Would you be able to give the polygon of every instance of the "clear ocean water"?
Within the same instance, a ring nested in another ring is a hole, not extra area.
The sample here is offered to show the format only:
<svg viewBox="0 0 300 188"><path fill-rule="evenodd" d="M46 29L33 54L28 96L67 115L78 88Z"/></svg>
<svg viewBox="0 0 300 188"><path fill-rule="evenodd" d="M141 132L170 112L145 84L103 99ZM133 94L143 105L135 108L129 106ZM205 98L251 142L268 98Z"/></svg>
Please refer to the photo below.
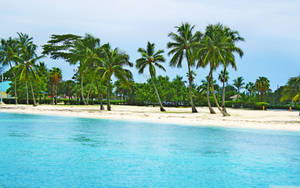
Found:
<svg viewBox="0 0 300 188"><path fill-rule="evenodd" d="M0 113L0 187L210 187L216 187L227 188L283 186L300 186L300 133L294 132L236 129L209 127L199 127L106 120L101 120L78 118Z"/></svg>

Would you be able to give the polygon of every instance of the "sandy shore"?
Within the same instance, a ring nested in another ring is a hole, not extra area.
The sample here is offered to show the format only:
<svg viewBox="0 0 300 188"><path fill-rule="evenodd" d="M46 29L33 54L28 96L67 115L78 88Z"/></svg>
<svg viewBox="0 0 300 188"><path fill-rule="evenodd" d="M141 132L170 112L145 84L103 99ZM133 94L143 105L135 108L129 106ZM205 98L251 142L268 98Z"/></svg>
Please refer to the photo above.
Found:
<svg viewBox="0 0 300 188"><path fill-rule="evenodd" d="M260 111L241 109L227 109L231 115L230 117L224 117L219 113L213 115L209 113L207 107L198 107L197 109L199 113L191 113L190 108L166 108L167 112L160 112L158 107L141 107L137 106L115 105L112 106L112 111L99 111L99 106L78 106L56 105L58 106L50 105L42 105L35 107L28 105L0 105L0 112L24 113L29 114L41 114L46 115L67 116L106 119L125 120L153 122L201 126L219 126L226 127L249 128L279 130L296 131L300 131L300 119L299 112L279 111L274 110L264 111Z"/></svg>

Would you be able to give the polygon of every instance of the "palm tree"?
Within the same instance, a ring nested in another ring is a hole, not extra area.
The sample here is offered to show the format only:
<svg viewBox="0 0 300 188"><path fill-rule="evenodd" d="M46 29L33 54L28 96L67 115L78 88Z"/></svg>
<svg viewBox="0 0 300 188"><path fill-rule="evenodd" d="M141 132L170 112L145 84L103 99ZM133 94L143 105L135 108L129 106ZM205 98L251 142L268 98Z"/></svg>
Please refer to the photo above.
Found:
<svg viewBox="0 0 300 188"><path fill-rule="evenodd" d="M34 93L33 85L33 81L38 81L39 83L39 76L37 72L37 68L36 63L39 59L43 58L45 56L37 56L36 51L37 47L38 46L33 43L33 38L28 36L27 34L19 33L18 32L18 36L19 36L17 45L18 49L18 55L13 56L16 60L15 61L19 63L16 67L16 70L20 70L20 79L21 81L25 81L26 85L27 103L28 104L29 103L28 98L28 82L29 82L33 99L33 105L37 107L37 105Z"/></svg>
<svg viewBox="0 0 300 188"><path fill-rule="evenodd" d="M239 97L240 91L243 87L244 89L245 82L244 84L244 79L241 77L239 77L233 80L233 87L234 85L237 90L237 100Z"/></svg>
<svg viewBox="0 0 300 188"><path fill-rule="evenodd" d="M226 72L226 66L224 66L224 70L221 71L218 78L221 83L222 81L223 86L222 84L222 110L226 112L227 112L226 108L225 107L225 83L227 83L229 79L229 74L227 70Z"/></svg>
<svg viewBox="0 0 300 188"><path fill-rule="evenodd" d="M124 68L124 66L128 66L132 67L134 65L130 62L129 61L129 57L126 53L122 52L117 48L113 49L111 49L109 44L107 44L103 46L104 51L104 55L103 58L98 59L102 62L103 66L97 68L100 73L101 71L102 77L102 81L103 79L105 83L106 81L107 97L107 111L111 111L110 99L111 81L112 76L114 76L123 82L129 83L128 82L128 80L131 79L132 75L130 71L130 70Z"/></svg>
<svg viewBox="0 0 300 188"><path fill-rule="evenodd" d="M193 86L194 75L191 69L191 68L195 66L195 60L193 56L193 52L195 49L196 45L200 42L202 35L200 32L197 32L193 33L194 25L193 26L188 23L183 23L180 27L176 26L176 33L172 32L167 35L171 38L172 42L168 42L167 46L170 50L167 55L173 55L170 62L170 66L175 67L181 68L183 59L185 58L187 62L188 71L189 91L190 102L192 107L192 112L195 113L197 112L196 108L193 101L192 84Z"/></svg>
<svg viewBox="0 0 300 188"><path fill-rule="evenodd" d="M242 37L240 35L238 31L232 30L230 28L225 26L224 29L224 34L229 37L231 38L231 39L234 44L240 41L244 41L246 40ZM228 74L227 70L226 70L229 65L231 65L232 68L234 68L234 70L237 70L237 68L235 60L232 58L231 57L233 56L226 56L227 58L223 63L223 68L224 66L222 73L223 71L223 75L222 77L224 78L228 77ZM223 111L227 112L226 108L225 107L225 82L223 82L222 102L222 107ZM233 52L236 52L241 58L243 55L243 51L239 48L235 46L234 45ZM222 80L226 80L226 79L222 79ZM228 78L227 79L228 80Z"/></svg>
<svg viewBox="0 0 300 188"><path fill-rule="evenodd" d="M16 66L17 64L15 57L18 53L18 51L17 40L10 37L7 40L3 39L1 39L0 48L0 61L1 61L3 66L5 66L9 65L9 66L12 71L14 79L14 90L15 104L18 104L17 85L17 78L13 64L14 65Z"/></svg>
<svg viewBox="0 0 300 188"><path fill-rule="evenodd" d="M101 53L102 49L100 43L100 39L96 38L89 34L86 34L84 38L76 40L74 43L74 48L70 50L71 54L72 54L69 59L70 63L76 64L76 62L79 62L79 68L78 70L80 74L81 92L81 99L85 105L86 104L87 104L85 100L84 93L84 77L89 68L94 66L96 61L99 61L99 53Z"/></svg>
<svg viewBox="0 0 300 188"><path fill-rule="evenodd" d="M282 92L282 96L280 100L281 101L291 100L295 105L298 100L299 100L300 96L300 76L296 77L292 77L289 79L287 84L284 88Z"/></svg>
<svg viewBox="0 0 300 188"><path fill-rule="evenodd" d="M269 81L266 77L260 77L256 80L255 84L255 88L259 91L260 95L260 100L262 103L263 99L263 98L265 94L269 89L270 86Z"/></svg>
<svg viewBox="0 0 300 188"><path fill-rule="evenodd" d="M138 51L141 55L142 57L136 60L136 67L139 71L140 74L142 74L147 66L149 67L149 71L152 83L157 97L160 105L160 111L165 111L165 108L164 110L158 91L155 82L156 76L156 72L155 67L157 67L165 71L166 71L164 67L159 63L161 63L165 62L165 59L162 54L165 51L161 50L155 51L155 44L153 43L148 42L147 47L147 49L139 48Z"/></svg>
<svg viewBox="0 0 300 188"><path fill-rule="evenodd" d="M57 104L57 84L61 81L62 77L62 73L60 69L56 67L55 67L51 69L49 75L50 81L52 84L52 104Z"/></svg>
<svg viewBox="0 0 300 188"><path fill-rule="evenodd" d="M225 35L223 25L219 24L215 25L211 25L207 26L205 34L199 45L198 51L198 55L197 55L199 59L197 66L198 67L202 67L206 65L210 65L210 69L208 77L208 79L211 85L212 92L216 105L221 113L225 116L229 116L229 114L228 113L223 111L220 106L216 98L214 86L212 82L213 78L213 72L220 64L225 62L229 59L234 60L234 55L232 54L232 50L234 46L234 45L231 38Z"/></svg>
<svg viewBox="0 0 300 188"><path fill-rule="evenodd" d="M250 82L248 83L247 83L245 87L247 90L250 96L252 96L255 90L255 86L254 83Z"/></svg>

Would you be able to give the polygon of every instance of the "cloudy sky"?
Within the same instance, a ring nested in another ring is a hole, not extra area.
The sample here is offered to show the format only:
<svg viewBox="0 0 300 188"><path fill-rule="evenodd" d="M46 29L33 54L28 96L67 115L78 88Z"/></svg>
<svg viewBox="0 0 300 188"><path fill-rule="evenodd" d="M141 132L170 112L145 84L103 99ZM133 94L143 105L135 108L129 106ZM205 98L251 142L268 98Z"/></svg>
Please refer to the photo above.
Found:
<svg viewBox="0 0 300 188"><path fill-rule="evenodd" d="M16 32L24 32L34 37L34 41L40 45L46 43L51 34L72 33L82 35L89 33L100 38L103 43L110 42L113 47L118 47L128 53L133 61L138 57L137 48L146 46L148 40L157 44L157 48L166 49L166 44L169 40L167 34L174 30L174 26L187 22L196 25L196 29L203 31L207 25L220 22L236 30L245 38L246 42L239 44L245 54L242 59L238 59L238 71L230 70L230 81L239 76L243 76L246 82L253 81L259 76L266 76L271 80L271 89L276 89L278 85L286 84L288 77L300 75L300 0L194 0L112 0L108 1L94 0L8 0L1 0L0 13L0 38L6 38L10 36L16 36ZM64 79L68 79L72 77L74 67L70 67L67 63L61 60L56 61L49 59L44 59L49 68L54 66L62 68ZM162 74L173 78L178 74L185 76L186 68L178 69L167 67L167 72ZM133 69L135 81L142 82L150 75L138 75L136 70ZM197 83L204 78L208 71L204 70L197 70Z"/></svg>

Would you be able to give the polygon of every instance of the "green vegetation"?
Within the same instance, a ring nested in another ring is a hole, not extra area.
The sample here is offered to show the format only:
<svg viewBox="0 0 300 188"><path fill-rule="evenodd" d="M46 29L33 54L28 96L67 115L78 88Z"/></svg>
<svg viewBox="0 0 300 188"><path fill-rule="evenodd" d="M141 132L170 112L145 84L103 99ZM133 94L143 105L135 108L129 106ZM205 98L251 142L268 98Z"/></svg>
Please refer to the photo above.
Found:
<svg viewBox="0 0 300 188"><path fill-rule="evenodd" d="M238 32L220 24L208 25L203 33L199 31L194 31L195 26L188 23L184 23L176 27L174 32L169 33L170 40L167 44L170 67L181 68L184 64L187 68L187 75L178 75L173 80L166 76L157 75L157 68L166 71L164 63L166 61L162 49L155 49L155 44L148 42L146 48L139 48L137 52L140 56L133 64L125 52L117 48L113 48L108 44L101 44L100 39L88 34L81 36L70 34L52 35L47 43L42 46L42 55L38 55L38 47L27 34L18 33L16 38L1 39L0 48L0 68L5 67L4 79L11 81L11 86L7 91L12 98L4 99L4 103L25 104L53 104L76 105L100 104L100 110L104 110L104 104L108 105L106 110L111 110L111 104L150 105L159 105L161 111L165 111L165 106L191 106L193 114L197 112L196 106L208 106L210 113L216 114L212 107L216 107L225 116L230 116L225 107L260 109L265 108L286 108L290 106L300 110L300 76L290 78L286 85L282 86L273 92L270 89L270 83L267 77L260 77L254 82L245 83L244 78L240 77L233 79L233 84L229 84L229 75L228 70L229 66L237 70L236 57L243 57L243 51L237 46L238 42L245 41ZM72 80L63 80L62 71L56 67L49 70L41 60L47 55L54 60L62 59L68 63L77 67ZM149 79L143 83L137 83L133 79L130 67L135 67L140 74L150 74ZM210 69L207 75L197 75L197 70L207 67ZM219 85L215 79L215 71L221 67L218 77ZM197 81L202 81L198 86ZM183 79L187 76L187 82Z"/></svg>

